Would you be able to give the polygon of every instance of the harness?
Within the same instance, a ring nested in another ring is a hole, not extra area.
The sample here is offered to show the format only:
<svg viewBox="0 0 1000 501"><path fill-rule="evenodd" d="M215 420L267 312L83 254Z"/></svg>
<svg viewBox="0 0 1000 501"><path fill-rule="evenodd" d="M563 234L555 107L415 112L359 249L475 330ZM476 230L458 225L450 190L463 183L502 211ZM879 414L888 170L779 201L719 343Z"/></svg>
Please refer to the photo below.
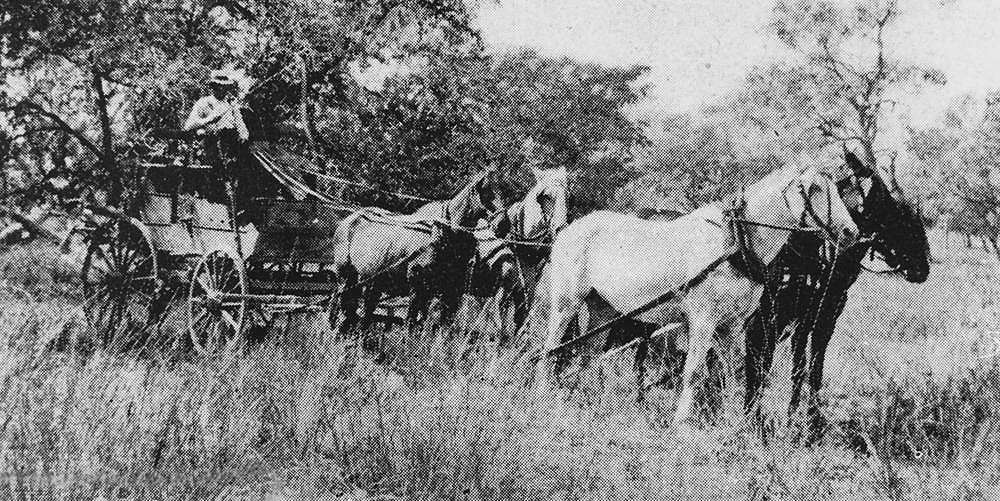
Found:
<svg viewBox="0 0 1000 501"><path fill-rule="evenodd" d="M553 356L565 349L606 331L617 325L673 300L701 284L720 266L727 261L743 261L744 269L736 268L750 279L758 283L764 283L764 271L766 267L751 246L745 227L747 225L758 226L793 232L810 232L823 231L832 237L834 233L829 223L821 223L809 200L804 186L800 183L799 192L804 201L805 211L815 219L820 229L804 227L806 213L802 216L799 227L790 227L757 222L745 219L746 200L743 191L730 208L723 212L727 227L730 231L729 240L733 245L698 273L678 287L664 293L643 305L615 318L588 332L555 347L540 356ZM787 192L793 181L784 188L785 202L791 213L791 206L787 198ZM723 225L711 220L706 221L722 229Z"/></svg>
<svg viewBox="0 0 1000 501"><path fill-rule="evenodd" d="M731 208L724 211L724 217L728 222L730 233L730 238L736 246L736 251L730 258L730 263L739 271L756 283L764 283L766 279L766 266L753 248L749 241L749 236L746 228L747 224L745 217L746 200L742 196L736 200Z"/></svg>
<svg viewBox="0 0 1000 501"><path fill-rule="evenodd" d="M740 272L752 281L761 284L765 283L766 279L767 267L756 252L750 242L750 236L746 226L756 226L790 232L824 232L831 240L836 238L835 232L828 221L832 221L831 194L827 192L827 216L825 220L820 217L814 207L804 185L799 182L798 191L803 202L804 209L798 227L792 227L768 224L749 220L745 217L746 205L745 192L741 192L740 196L734 200L730 207L723 212L723 216L727 223L730 233L730 240L735 248L729 262ZM794 211L787 197L787 191L792 182L784 190L784 202L790 213ZM807 227L807 216L811 218L816 228ZM708 220L712 224L721 227L718 223Z"/></svg>

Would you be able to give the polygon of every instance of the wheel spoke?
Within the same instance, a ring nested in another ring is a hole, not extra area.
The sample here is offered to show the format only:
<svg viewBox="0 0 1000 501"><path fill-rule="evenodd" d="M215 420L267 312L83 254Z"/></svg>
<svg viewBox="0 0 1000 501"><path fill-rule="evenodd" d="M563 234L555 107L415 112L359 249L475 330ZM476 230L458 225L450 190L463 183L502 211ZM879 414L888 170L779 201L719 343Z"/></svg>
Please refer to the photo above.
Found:
<svg viewBox="0 0 1000 501"><path fill-rule="evenodd" d="M109 316L106 323L101 326L104 334L113 333L122 322L124 317L125 306L123 302L115 301L112 305Z"/></svg>
<svg viewBox="0 0 1000 501"><path fill-rule="evenodd" d="M214 255L209 258L207 265L208 270L208 274L211 278L215 289L221 289L222 283L219 279L221 278L220 265L221 259Z"/></svg>
<svg viewBox="0 0 1000 501"><path fill-rule="evenodd" d="M208 311L203 309L195 316L195 319L191 323L192 328L196 330L203 330L198 328L199 325L210 320Z"/></svg>
<svg viewBox="0 0 1000 501"><path fill-rule="evenodd" d="M210 335L207 343L211 351L216 351L221 337L220 327L220 323L218 321L211 323L210 331L211 335Z"/></svg>
<svg viewBox="0 0 1000 501"><path fill-rule="evenodd" d="M190 288L189 325L192 339L198 346L200 351L208 353L224 350L240 335L245 313L245 303L241 300L218 301L217 293L240 294L244 292L245 283L241 264L222 251L213 251L204 257L196 267ZM210 298L198 299L207 294Z"/></svg>
<svg viewBox="0 0 1000 501"><path fill-rule="evenodd" d="M240 327L237 321L231 313L227 311L221 311L221 316L224 321L232 328L234 332L239 333Z"/></svg>
<svg viewBox="0 0 1000 501"><path fill-rule="evenodd" d="M132 328L139 324L145 325L150 319L150 305L156 300L157 276L156 255L143 233L127 219L117 219L99 229L91 240L90 249L85 260L82 280L83 289L86 295L83 306L89 320L108 340L124 327Z"/></svg>
<svg viewBox="0 0 1000 501"><path fill-rule="evenodd" d="M216 290L210 276L202 275L197 276L197 282L203 290L206 295Z"/></svg>

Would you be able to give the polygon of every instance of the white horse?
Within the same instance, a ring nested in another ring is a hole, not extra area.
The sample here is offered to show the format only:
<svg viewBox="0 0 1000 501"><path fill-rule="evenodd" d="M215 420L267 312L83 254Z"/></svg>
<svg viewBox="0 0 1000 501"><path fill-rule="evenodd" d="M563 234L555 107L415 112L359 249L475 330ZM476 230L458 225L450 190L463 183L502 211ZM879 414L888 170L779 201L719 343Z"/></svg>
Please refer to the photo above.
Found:
<svg viewBox="0 0 1000 501"><path fill-rule="evenodd" d="M636 316L636 320L663 326L687 318L689 338L681 392L673 423L684 423L691 415L694 375L704 361L718 327L740 324L758 300L763 286L750 278L747 267L736 263L754 261L758 267L768 264L787 240L792 227L823 232L825 239L839 246L850 245L859 233L831 178L812 169L802 171L787 168L775 172L743 190L741 211L729 211L721 204L710 204L672 221L648 221L632 216L600 210L577 220L560 232L554 243L551 257L550 308L547 333L536 371L536 383L539 394L547 392L553 350L559 346L570 320L579 312L587 296L594 292L621 314L638 309L666 293L691 286L687 292L670 301ZM587 333L586 315L581 315L580 333ZM603 346L606 334L591 341L598 347ZM704 273L708 274L695 285L689 281Z"/></svg>

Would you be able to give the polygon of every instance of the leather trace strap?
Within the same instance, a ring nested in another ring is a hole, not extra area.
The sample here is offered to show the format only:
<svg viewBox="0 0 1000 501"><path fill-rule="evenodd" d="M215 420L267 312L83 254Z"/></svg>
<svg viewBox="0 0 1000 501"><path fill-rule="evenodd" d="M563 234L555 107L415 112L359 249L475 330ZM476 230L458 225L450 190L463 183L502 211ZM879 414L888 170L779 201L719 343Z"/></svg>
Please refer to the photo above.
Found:
<svg viewBox="0 0 1000 501"><path fill-rule="evenodd" d="M827 190L827 216L825 220L818 215L804 186L801 182L798 186L799 192L804 204L804 210L800 225L806 226L805 218L808 215L819 229L826 234L830 241L837 241L837 235L831 225L832 219L832 198L831 193Z"/></svg>
<svg viewBox="0 0 1000 501"><path fill-rule="evenodd" d="M753 248L747 230L744 216L746 205L746 199L741 195L739 198L735 199L732 207L725 211L731 237L736 247L736 251L731 258L731 263L751 280L758 283L764 283L766 276L766 266Z"/></svg>

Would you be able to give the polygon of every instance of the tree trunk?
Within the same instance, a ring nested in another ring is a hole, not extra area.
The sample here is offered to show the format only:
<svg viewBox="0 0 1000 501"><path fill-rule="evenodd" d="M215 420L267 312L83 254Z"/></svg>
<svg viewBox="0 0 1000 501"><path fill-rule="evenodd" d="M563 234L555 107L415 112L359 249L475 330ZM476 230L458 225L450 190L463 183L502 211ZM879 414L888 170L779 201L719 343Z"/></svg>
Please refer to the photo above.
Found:
<svg viewBox="0 0 1000 501"><path fill-rule="evenodd" d="M113 132L108 107L108 100L102 75L95 66L92 70L92 85L96 95L96 106L101 128L101 157L98 161L104 173L110 177L109 196L109 205L121 207L123 189L121 173L116 172L116 163L114 151Z"/></svg>
<svg viewBox="0 0 1000 501"><path fill-rule="evenodd" d="M319 156L316 141L316 131L313 104L311 97L311 89L309 76L310 72L310 67L308 57L300 53L301 72L300 95L300 113L302 122L305 129L307 142L310 156L313 162L313 167L320 168ZM317 178L314 174L304 173L303 178L307 186L314 190L317 190Z"/></svg>

